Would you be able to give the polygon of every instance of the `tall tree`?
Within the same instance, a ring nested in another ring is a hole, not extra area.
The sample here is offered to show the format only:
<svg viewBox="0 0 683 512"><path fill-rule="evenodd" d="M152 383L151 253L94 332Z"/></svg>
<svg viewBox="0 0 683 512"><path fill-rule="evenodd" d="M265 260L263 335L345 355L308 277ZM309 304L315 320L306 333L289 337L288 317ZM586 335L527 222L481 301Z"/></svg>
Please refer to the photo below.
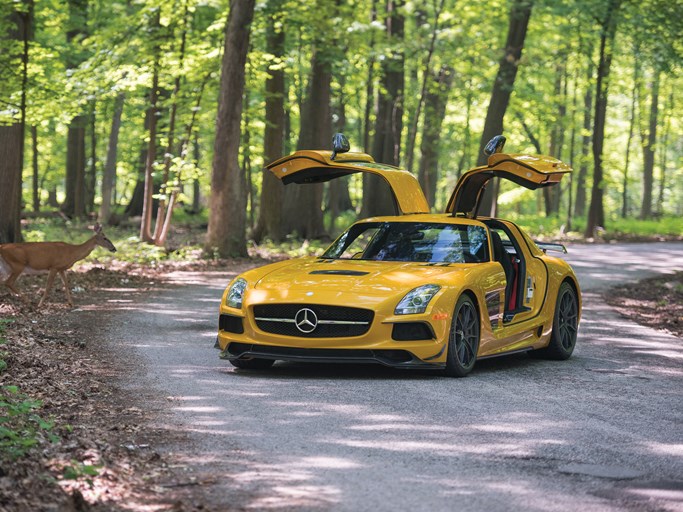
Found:
<svg viewBox="0 0 683 512"><path fill-rule="evenodd" d="M408 132L408 138L406 146L406 169L412 172L413 164L415 142L423 103L427 92L427 85L430 78L431 70L431 61L434 53L437 36L439 32L439 18L444 8L445 0L435 0L433 5L434 11L434 16L432 24L432 32L423 69L423 77L415 114Z"/></svg>
<svg viewBox="0 0 683 512"><path fill-rule="evenodd" d="M591 199L585 233L585 237L592 237L596 227L605 225L605 220L603 198L604 194L603 159L603 150L608 93L609 79L613 53L613 47L621 4L622 0L609 0L600 23L601 29L599 59L597 74L596 95L594 117L594 124L592 144L594 168L593 173L593 184L591 194Z"/></svg>
<svg viewBox="0 0 683 512"><path fill-rule="evenodd" d="M484 165L488 162L483 152L484 147L492 137L503 132L503 121L514 85L526 37L527 30L533 7L533 0L513 0L509 16L509 24L504 53L499 63L499 68L494 83L479 147L477 165ZM496 213L496 196L497 182L493 187L489 184L485 192L480 209L483 215L490 213L494 217Z"/></svg>
<svg viewBox="0 0 683 512"><path fill-rule="evenodd" d="M159 96L159 82L161 51L159 38L160 28L160 8L156 7L150 14L150 28L149 33L153 42L152 61L152 81L149 93L149 100L146 118L149 128L148 135L149 139L145 162L144 185L142 212L140 227L140 240L147 242L152 242L153 238L151 230L152 218L152 212L154 208L153 197L155 186L153 175L153 170L157 152L157 128L158 120L157 116Z"/></svg>
<svg viewBox="0 0 683 512"><path fill-rule="evenodd" d="M586 210L586 182L588 173L589 155L592 139L591 127L593 103L593 74L594 68L592 56L592 49L589 48L587 62L585 88L583 100L583 117L581 149L579 171L577 177L576 196L574 214L577 217L584 217Z"/></svg>
<svg viewBox="0 0 683 512"><path fill-rule="evenodd" d="M0 64L4 69L19 70L3 82L16 86L19 90L18 99L18 112L12 112L8 120L0 119L0 188L2 195L0 202L0 243L20 242L22 238L20 221L21 207L22 174L24 159L24 148L26 117L29 47L32 30L34 5L32 0L23 4L14 4L5 14L8 21L9 29L3 46L9 47L9 51L3 51L0 57Z"/></svg>
<svg viewBox="0 0 683 512"><path fill-rule="evenodd" d="M301 119L299 137L297 148L304 149L329 147L332 136L332 124L330 104L331 66L331 57L326 48L320 51L316 48L312 57L311 72L308 90L302 105ZM323 220L322 204L323 196L323 184L288 185L289 190L285 202L284 216L286 232L297 232L302 238L321 238L326 236Z"/></svg>
<svg viewBox="0 0 683 512"><path fill-rule="evenodd" d="M125 92L119 92L115 98L110 132L107 152L101 186L101 204L98 217L101 223L108 224L111 214L112 193L114 186L116 174L116 170L118 146L119 133L121 125L121 120L125 98Z"/></svg>
<svg viewBox="0 0 683 512"><path fill-rule="evenodd" d="M556 110L556 118L553 126L550 132L549 154L561 160L564 143L565 126L566 122L566 105L567 99L565 91L566 91L566 58L567 56L566 49L563 48L557 55L557 61L555 66L554 99ZM546 216L555 215L559 213L560 194L560 184L556 186L543 188L543 192L545 204Z"/></svg>
<svg viewBox="0 0 683 512"><path fill-rule="evenodd" d="M631 148L636 120L636 109L638 98L638 93L640 81L640 65L637 48L634 49L633 84L631 96L631 101L629 121L629 130L627 138L627 142L625 152L622 188L622 209L621 214L622 218L626 218L628 213L628 197L629 171Z"/></svg>
<svg viewBox="0 0 683 512"><path fill-rule="evenodd" d="M660 75L660 71L655 68L653 74L650 84L651 98L648 128L647 134L641 133L643 144L643 194L642 205L640 215L640 219L648 219L652 217L652 203L654 172L655 148L657 133L657 126L659 95Z"/></svg>
<svg viewBox="0 0 683 512"><path fill-rule="evenodd" d="M430 206L434 207L435 203L438 176L439 178L438 166L442 127L445 116L448 97L453 81L453 70L446 66L442 66L438 73L431 72L427 92L425 96L425 117L428 121L423 124L423 131L420 149L422 157L418 169L418 178Z"/></svg>
<svg viewBox="0 0 683 512"><path fill-rule="evenodd" d="M245 178L239 164L240 128L245 78L245 67L255 0L231 0L229 14L225 29L225 39L221 70L221 78L211 183L210 212L206 246L209 251L216 250L220 257L247 256L246 237L246 187Z"/></svg>
<svg viewBox="0 0 683 512"><path fill-rule="evenodd" d="M385 25L390 52L382 62L382 73L375 127L375 132L372 148L372 155L375 161L397 166L400 164L401 134L403 127L404 93L404 53L403 49L404 29L404 16L401 10L403 6L403 0L386 0ZM395 209L391 190L382 179L374 175L368 175L364 182L362 211L361 216L366 217L392 213Z"/></svg>
<svg viewBox="0 0 683 512"><path fill-rule="evenodd" d="M86 214L86 187L85 170L86 166L85 141L87 118L85 113L80 112L72 118L68 129L67 142L66 177L65 187L66 195L62 210L67 216L82 217ZM88 0L68 0L68 7L69 11L67 39L70 45L70 49L67 55L67 67L72 70L78 67L83 61L85 57L82 50L81 41L86 36Z"/></svg>
<svg viewBox="0 0 683 512"><path fill-rule="evenodd" d="M285 74L283 64L285 52L285 31L282 23L284 0L269 0L267 7L266 51L268 55L267 75L265 87L265 123L263 157L266 164L283 156L285 131ZM262 173L262 183L259 216L256 228L253 234L255 240L259 242L264 238L269 238L277 242L281 242L284 236L282 222L283 218L282 213L284 193L284 185L269 171L265 168Z"/></svg>

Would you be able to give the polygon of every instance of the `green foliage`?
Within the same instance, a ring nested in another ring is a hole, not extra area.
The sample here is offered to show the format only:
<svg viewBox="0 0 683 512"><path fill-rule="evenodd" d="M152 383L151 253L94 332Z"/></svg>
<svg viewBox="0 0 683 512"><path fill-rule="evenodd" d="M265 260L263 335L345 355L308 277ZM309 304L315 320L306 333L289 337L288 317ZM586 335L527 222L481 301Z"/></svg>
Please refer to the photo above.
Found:
<svg viewBox="0 0 683 512"><path fill-rule="evenodd" d="M105 465L91 465L72 459L69 464L63 468L62 478L66 480L78 480L83 479L92 489L93 485L93 481L92 477L97 477L100 473L100 471Z"/></svg>
<svg viewBox="0 0 683 512"><path fill-rule="evenodd" d="M188 204L195 179L203 199L209 195L224 26L229 2L222 0L90 0L86 12L74 12L66 0L35 1L27 87L27 125L36 127L37 175L43 208L51 192L63 201L68 127L76 114L94 115L86 137L86 152L99 175L105 162L115 98L123 92L125 99L118 148L115 210L120 214L130 199L143 166L149 135L146 123L155 60L160 71L155 182L162 187L156 197L167 199L171 192L181 191L180 199ZM460 173L476 164L481 132L507 29L510 1L494 0L484 3L446 1L439 17L430 71L424 66L439 1L405 1L399 9L405 20L405 40L388 40L383 22L384 2L270 0L256 3L247 67L241 157L249 155L255 199L250 218L258 218L265 121L266 78L268 67L285 70L287 129L283 136L287 153L296 147L313 52L331 64L333 123L349 135L353 150L363 150L364 131L374 126L374 110L370 108L369 127L364 122L370 84L377 96L382 63L398 52L405 54L404 131L400 154L405 158L405 142L416 108L424 75L446 64L454 70L442 132L436 211L442 210ZM683 169L681 162L682 106L674 92L681 90L682 18L677 2L649 0L642 2L623 2L613 60L604 154L606 194L605 205L609 218L621 211L624 176L626 172L628 216L637 215L642 196L642 140L647 123L648 85L654 71L662 71L655 182L656 214L683 215ZM582 125L584 96L595 89L595 77L587 77L589 64L595 60L606 2L599 0L570 0L563 2L537 1L534 8L504 129L511 152L536 152L531 136L537 139L541 151L588 169L587 187L591 185L592 155L581 159ZM17 119L20 88L18 45L10 39L12 10L24 9L22 2L0 2L0 122ZM120 234L121 259L149 263L176 256L138 245L128 232ZM501 205L523 215L543 214L543 204L533 194L502 198ZM285 34L285 56L280 60L265 49L270 15ZM627 167L623 150L629 137L629 105L634 90L638 96L638 119ZM23 189L24 202L31 205L32 143L27 129ZM31 223L26 239L70 239L38 231L51 226ZM349 191L356 208L363 192L354 176ZM353 214L336 220L332 236L355 219ZM570 206L565 183L558 208L565 213ZM633 84L633 65L642 68L642 84ZM418 163L422 131L418 126L414 170ZM176 113L174 130L169 124L174 105ZM182 210L177 209L173 217L184 223ZM205 231L205 220L191 229Z"/></svg>
<svg viewBox="0 0 683 512"><path fill-rule="evenodd" d="M653 220L629 219L615 218L611 219L603 236L608 237L619 235L632 235L638 237L651 237L664 236L683 237L683 217L669 217ZM550 217L544 217L533 215L518 215L512 214L504 217L515 222L533 237L551 238L569 234L577 239L585 228L586 218L573 219L571 231L566 229L567 224L566 220L556 216Z"/></svg>
<svg viewBox="0 0 683 512"><path fill-rule="evenodd" d="M54 424L41 418L35 411L41 407L41 402L34 400L19 392L17 386L0 386L0 453L11 460L23 456L28 450L47 440L55 443L59 438L52 432Z"/></svg>

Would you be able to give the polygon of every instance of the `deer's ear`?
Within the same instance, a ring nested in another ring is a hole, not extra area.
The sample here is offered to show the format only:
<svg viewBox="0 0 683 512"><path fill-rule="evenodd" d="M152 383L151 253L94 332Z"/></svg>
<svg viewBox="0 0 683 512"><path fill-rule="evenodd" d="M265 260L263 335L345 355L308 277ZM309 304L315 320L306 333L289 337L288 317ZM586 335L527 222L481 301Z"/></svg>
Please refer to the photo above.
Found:
<svg viewBox="0 0 683 512"><path fill-rule="evenodd" d="M99 233L103 232L102 231L102 228L100 224L98 223L97 222L93 228L94 232Z"/></svg>

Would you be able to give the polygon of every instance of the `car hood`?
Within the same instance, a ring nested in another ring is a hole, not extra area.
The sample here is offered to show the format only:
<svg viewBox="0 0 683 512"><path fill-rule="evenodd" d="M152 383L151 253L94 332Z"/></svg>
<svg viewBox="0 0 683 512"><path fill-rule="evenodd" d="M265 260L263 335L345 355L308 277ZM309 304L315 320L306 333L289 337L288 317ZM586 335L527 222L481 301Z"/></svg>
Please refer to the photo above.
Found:
<svg viewBox="0 0 683 512"><path fill-rule="evenodd" d="M474 264L439 264L404 262L306 259L293 262L290 266L279 267L258 280L255 286L256 290L281 290L314 292L323 290L326 292L337 291L339 295L357 295L381 297L391 296L395 293L406 292L415 287L426 284L447 284L455 279L465 279L465 275L473 268Z"/></svg>

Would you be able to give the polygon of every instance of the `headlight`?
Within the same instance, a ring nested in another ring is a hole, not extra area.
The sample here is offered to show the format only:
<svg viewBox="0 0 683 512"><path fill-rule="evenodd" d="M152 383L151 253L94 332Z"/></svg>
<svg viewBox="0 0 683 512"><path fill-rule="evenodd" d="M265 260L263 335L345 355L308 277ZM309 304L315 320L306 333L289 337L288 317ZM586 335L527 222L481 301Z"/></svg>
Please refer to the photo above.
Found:
<svg viewBox="0 0 683 512"><path fill-rule="evenodd" d="M394 313L397 315L412 314L417 314L424 313L429 303L436 293L440 290L440 286L431 284L415 288L403 297L397 306Z"/></svg>
<svg viewBox="0 0 683 512"><path fill-rule="evenodd" d="M243 296L247 286L246 280L242 278L237 278L234 282L230 287L228 293L226 297L226 304L231 307L241 309L242 307Z"/></svg>

